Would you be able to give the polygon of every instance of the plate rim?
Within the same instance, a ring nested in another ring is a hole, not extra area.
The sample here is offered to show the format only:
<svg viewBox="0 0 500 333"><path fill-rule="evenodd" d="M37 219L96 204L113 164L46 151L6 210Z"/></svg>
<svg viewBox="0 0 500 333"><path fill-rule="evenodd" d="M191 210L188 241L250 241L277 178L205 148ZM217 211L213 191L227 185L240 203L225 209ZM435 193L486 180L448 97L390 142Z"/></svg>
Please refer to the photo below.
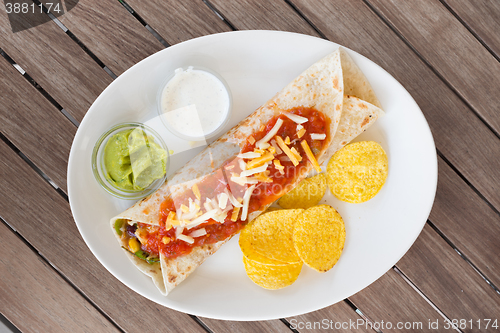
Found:
<svg viewBox="0 0 500 333"><path fill-rule="evenodd" d="M243 31L232 31L213 34L198 37L176 44L152 54L129 68L107 86L94 101L87 111L78 128L73 140L68 160L67 177L68 198L72 215L79 232L86 245L102 266L104 266L108 272L131 290L148 299L160 305L174 310L199 316L221 320L247 321L264 320L270 320L300 315L316 311L327 307L341 301L321 303L316 307L305 310L282 312L279 316L273 315L261 317L249 316L245 317L239 316L226 316L222 315L218 316L211 313L207 313L191 312L187 309L180 307L175 307L160 303L137 290L127 284L107 265L100 259L100 255L89 246L89 242L76 219L74 211L74 203L71 194L74 188L72 182L71 172L75 158L74 158L76 147L75 143L83 135L83 125L90 121L87 115L100 100L104 98L106 90L111 89L114 85L118 85L121 77L131 72L132 69L146 61L151 61L151 58L159 57L161 53L184 44L191 43L196 43L200 40L204 40L212 38L224 38L225 35L242 34L260 34L264 37L272 34L277 35L285 34L295 36L299 38L315 39L330 44L335 48L340 47L344 48L349 53L354 53L368 61L371 66L375 66L382 70L400 86L403 90L407 92L418 112L417 115L423 119L427 136L435 150L436 146L428 123L422 111L413 97L404 86L387 71L378 64L361 54L349 48L334 42L313 36L306 35L298 33L283 31L265 30L247 30ZM421 223L421 227L414 237L396 261L384 268L382 275L374 274L372 279L363 287L354 293L346 297L349 297L361 291L376 281L394 266L408 251L421 233L431 212L436 197L438 177L438 165L437 152L432 153L433 163L431 183L433 196L429 206L425 211L426 219Z"/></svg>

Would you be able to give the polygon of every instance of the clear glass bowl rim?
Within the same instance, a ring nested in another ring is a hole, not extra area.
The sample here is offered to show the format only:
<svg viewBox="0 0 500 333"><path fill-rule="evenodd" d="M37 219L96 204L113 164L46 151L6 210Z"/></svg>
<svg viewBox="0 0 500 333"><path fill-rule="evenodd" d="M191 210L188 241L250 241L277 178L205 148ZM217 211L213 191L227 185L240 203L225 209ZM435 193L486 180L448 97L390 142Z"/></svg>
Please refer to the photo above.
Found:
<svg viewBox="0 0 500 333"><path fill-rule="evenodd" d="M126 122L124 123L120 123L113 126L99 137L94 146L92 153L91 163L93 173L96 180L101 186L105 190L110 194L121 199L132 199L136 200L147 196L155 191L165 183L170 163L170 156L169 149L160 135L152 128L142 123L136 122ZM105 144L112 134L128 128L142 128L147 134L151 134L159 145L167 152L166 171L165 175L163 177L156 180L149 186L145 189L141 191L129 191L120 189L114 186L105 179L102 178L98 168L101 168L103 174L105 174L105 167L101 157L98 162L98 156L101 149L104 149Z"/></svg>

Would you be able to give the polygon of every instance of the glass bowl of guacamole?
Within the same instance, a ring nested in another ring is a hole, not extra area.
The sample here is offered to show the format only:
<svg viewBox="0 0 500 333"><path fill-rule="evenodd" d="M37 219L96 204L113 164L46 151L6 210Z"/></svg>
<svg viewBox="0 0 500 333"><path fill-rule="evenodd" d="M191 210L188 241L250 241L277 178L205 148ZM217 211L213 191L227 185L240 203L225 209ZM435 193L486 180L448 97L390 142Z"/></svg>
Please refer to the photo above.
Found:
<svg viewBox="0 0 500 333"><path fill-rule="evenodd" d="M123 199L139 199L148 195L165 183L170 160L169 151L163 140L152 128L140 123L123 123L114 126L100 137L94 147L92 158L92 167L94 175L99 184L110 194Z"/></svg>

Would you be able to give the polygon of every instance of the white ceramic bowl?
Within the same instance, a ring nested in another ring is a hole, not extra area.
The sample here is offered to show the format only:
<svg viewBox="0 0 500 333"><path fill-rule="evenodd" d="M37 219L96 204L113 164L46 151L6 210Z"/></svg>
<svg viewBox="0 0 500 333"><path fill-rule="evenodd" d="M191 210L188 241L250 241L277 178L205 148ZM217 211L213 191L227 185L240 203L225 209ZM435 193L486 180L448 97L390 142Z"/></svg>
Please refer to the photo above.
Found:
<svg viewBox="0 0 500 333"><path fill-rule="evenodd" d="M169 75L158 91L157 101L158 105L158 113L161 120L168 130L182 139L196 141L209 139L217 136L229 121L231 113L232 102L231 91L224 78L211 69L198 66L188 66L184 68L178 68ZM191 78L187 80L179 80L179 76L187 75L190 71L201 74L212 81L213 85L207 88L214 95L219 94L218 96L222 101L215 99L209 100L211 94L207 94L207 91L203 91L203 87L207 87L206 81L204 86L192 86L197 83ZM170 88L173 84L177 90L173 99L182 96L183 102L174 102L180 109L170 110L166 114L165 109L170 102L168 96L164 95L165 89ZM203 114L204 105L186 103L186 100L192 100L196 99L202 104L204 103L213 105L214 103L221 102L221 104L211 108L217 114ZM217 126L212 126L209 130L205 131L206 123L209 123L215 119ZM179 126L178 121L183 122L184 129ZM221 90L219 93L214 90ZM175 121L176 117L180 120Z"/></svg>

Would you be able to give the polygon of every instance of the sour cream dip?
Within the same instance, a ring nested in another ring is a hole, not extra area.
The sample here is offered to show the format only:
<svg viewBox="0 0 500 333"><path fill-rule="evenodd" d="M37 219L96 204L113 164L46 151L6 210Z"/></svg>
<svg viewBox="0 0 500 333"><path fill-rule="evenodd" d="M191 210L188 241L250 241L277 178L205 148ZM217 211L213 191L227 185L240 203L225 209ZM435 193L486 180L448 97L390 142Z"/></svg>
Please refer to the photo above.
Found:
<svg viewBox="0 0 500 333"><path fill-rule="evenodd" d="M166 126L175 134L188 139L194 139L207 138L215 135L227 122L231 105L230 93L224 82L215 74L208 71L196 68L190 66L185 70L181 68L176 69L174 75L166 84L161 92L160 105L160 114Z"/></svg>

